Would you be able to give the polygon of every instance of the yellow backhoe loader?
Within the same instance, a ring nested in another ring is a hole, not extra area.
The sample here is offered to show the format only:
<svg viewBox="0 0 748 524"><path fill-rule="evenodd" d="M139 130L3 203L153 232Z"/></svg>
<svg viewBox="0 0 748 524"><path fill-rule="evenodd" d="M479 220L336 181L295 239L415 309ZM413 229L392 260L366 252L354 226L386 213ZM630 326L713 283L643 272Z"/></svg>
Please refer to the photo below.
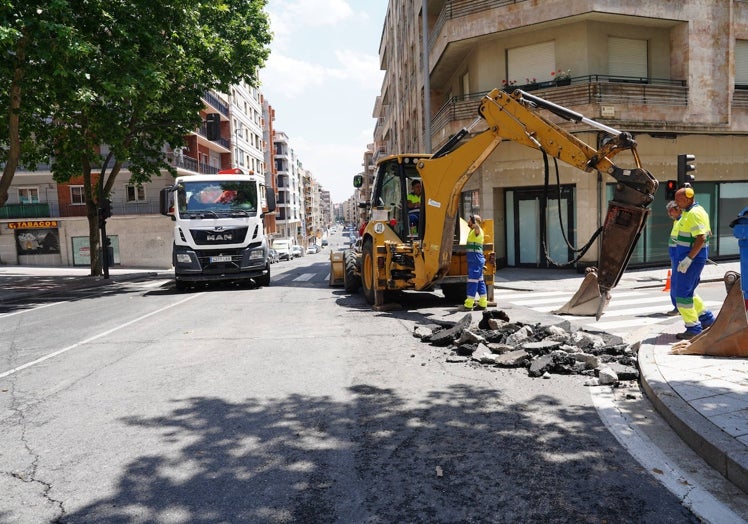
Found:
<svg viewBox="0 0 748 524"><path fill-rule="evenodd" d="M658 184L657 180L641 166L633 136L586 118L580 114L520 90L509 93L495 89L481 99L476 120L453 137L434 154L400 154L387 157L379 161L370 199L360 205L367 208L368 220L363 231L359 250L347 250L341 260L333 261L332 274L341 273L344 288L351 293L361 287L368 303L379 309L383 308L395 292L404 290L429 291L439 285L448 300L464 301L467 270L465 251L457 223L461 190L471 175L503 140L509 140L541 151L550 156L587 172L600 172L616 179L615 192L604 220L598 269L591 268L574 297L556 313L595 316L599 319L610 298L609 291L616 286L645 224ZM591 147L540 114L541 108L565 119L598 129L610 136L599 150ZM486 221L484 252L487 261L484 275L491 302L495 269L492 221ZM423 184L416 224L408 207L408 190L415 179ZM622 169L611 161L621 151L632 151L636 168ZM363 178L360 174L354 178L354 186L361 187ZM472 132L480 124L485 124L484 130Z"/></svg>

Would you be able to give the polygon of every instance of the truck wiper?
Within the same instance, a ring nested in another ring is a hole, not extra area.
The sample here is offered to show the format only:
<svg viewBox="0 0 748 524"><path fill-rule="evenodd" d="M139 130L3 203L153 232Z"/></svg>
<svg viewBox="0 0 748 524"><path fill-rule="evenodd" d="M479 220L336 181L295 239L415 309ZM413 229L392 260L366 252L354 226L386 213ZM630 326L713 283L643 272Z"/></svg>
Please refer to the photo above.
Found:
<svg viewBox="0 0 748 524"><path fill-rule="evenodd" d="M230 216L235 217L246 216L250 216L248 215L250 214L243 210L233 210L230 212Z"/></svg>
<svg viewBox="0 0 748 524"><path fill-rule="evenodd" d="M202 218L205 215L210 215L215 218L219 218L218 214L214 211L210 210L203 210L205 211L201 211L197 214Z"/></svg>

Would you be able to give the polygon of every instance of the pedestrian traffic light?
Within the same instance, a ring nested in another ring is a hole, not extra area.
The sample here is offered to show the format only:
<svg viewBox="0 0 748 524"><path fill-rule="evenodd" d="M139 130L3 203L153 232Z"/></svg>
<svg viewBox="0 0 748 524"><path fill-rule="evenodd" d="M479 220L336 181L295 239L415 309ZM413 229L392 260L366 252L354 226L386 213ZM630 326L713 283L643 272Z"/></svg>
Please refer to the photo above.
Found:
<svg viewBox="0 0 748 524"><path fill-rule="evenodd" d="M220 128L221 121L219 113L210 113L206 115L206 133L208 140L213 141L217 140L221 137Z"/></svg>
<svg viewBox="0 0 748 524"><path fill-rule="evenodd" d="M668 202L674 200L677 189L677 180L667 180L666 185L666 198Z"/></svg>
<svg viewBox="0 0 748 524"><path fill-rule="evenodd" d="M696 170L696 166L691 162L695 162L695 155L689 154L679 154L678 159L677 169L678 187L681 188L687 186L692 186L695 179L694 175L688 173Z"/></svg>

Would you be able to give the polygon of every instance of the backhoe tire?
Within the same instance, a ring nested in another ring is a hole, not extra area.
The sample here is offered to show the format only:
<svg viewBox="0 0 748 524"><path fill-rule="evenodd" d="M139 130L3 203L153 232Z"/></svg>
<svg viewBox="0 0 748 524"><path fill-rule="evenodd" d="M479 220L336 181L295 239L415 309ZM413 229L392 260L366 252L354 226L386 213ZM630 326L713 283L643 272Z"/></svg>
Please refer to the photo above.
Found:
<svg viewBox="0 0 748 524"><path fill-rule="evenodd" d="M448 284L441 284L441 288L447 302L452 303L461 303L465 300L466 296L466 283L450 283Z"/></svg>
<svg viewBox="0 0 748 524"><path fill-rule="evenodd" d="M361 283L360 270L358 266L358 258L355 252L351 250L344 252L344 273L343 278L345 291L349 293L355 293L360 289Z"/></svg>
<svg viewBox="0 0 748 524"><path fill-rule="evenodd" d="M361 282L364 296L368 304L376 306L381 306L384 302L384 293L380 290L376 290L376 262L374 256L374 251L372 239L367 239L364 243L362 247L361 276Z"/></svg>

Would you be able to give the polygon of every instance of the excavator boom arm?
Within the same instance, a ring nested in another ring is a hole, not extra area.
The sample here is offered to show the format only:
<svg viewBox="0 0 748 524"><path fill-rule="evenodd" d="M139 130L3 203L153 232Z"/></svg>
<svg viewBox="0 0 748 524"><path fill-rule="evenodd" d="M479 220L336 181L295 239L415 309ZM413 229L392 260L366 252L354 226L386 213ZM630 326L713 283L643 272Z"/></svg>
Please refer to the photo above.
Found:
<svg viewBox="0 0 748 524"><path fill-rule="evenodd" d="M578 113L518 90L510 94L495 88L483 98L479 107L480 120L486 123L489 128L474 135L459 145L459 139L453 140L430 158L422 159L417 166L423 182L429 219L424 233L418 287L422 288L446 273L450 261L452 245L451 238L458 209L459 196L470 175L479 167L502 140L509 140L543 152L585 172L598 171L614 178L617 182L613 199L610 203L603 227L598 285L602 295L609 296L607 292L617 284L645 224L658 184L657 180L641 166L636 149L636 142L629 133L621 132L587 118ZM605 132L611 136L600 149L593 148L539 113L537 109L545 109L562 118L590 126ZM613 157L623 151L632 151L636 168L623 170L612 162ZM599 318L606 303L596 307L595 313ZM464 130L458 137L469 136L468 131Z"/></svg>

